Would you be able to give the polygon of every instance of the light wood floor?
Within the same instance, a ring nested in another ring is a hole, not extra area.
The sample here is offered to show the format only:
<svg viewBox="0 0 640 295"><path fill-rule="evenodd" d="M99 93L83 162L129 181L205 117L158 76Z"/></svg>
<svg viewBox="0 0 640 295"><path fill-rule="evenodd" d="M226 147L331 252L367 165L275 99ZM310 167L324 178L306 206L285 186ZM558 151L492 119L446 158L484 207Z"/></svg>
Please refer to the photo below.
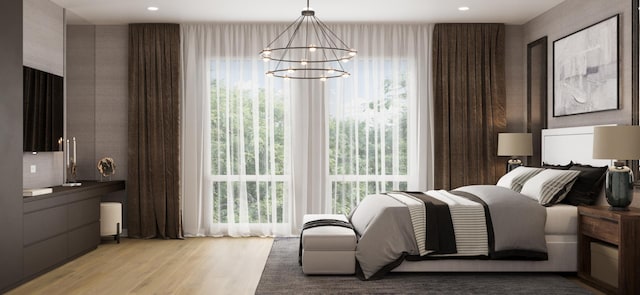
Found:
<svg viewBox="0 0 640 295"><path fill-rule="evenodd" d="M9 292L9 294L169 294L254 294L273 242L272 238L191 238L183 240L151 240L123 239L120 245L111 242L103 243L98 249L41 276ZM581 282L574 276L565 276L571 281L596 294L603 294Z"/></svg>
<svg viewBox="0 0 640 295"><path fill-rule="evenodd" d="M9 292L8 294L254 294L273 242L272 238L192 238L184 240L149 240L123 239L121 244L103 243L98 249L37 278Z"/></svg>

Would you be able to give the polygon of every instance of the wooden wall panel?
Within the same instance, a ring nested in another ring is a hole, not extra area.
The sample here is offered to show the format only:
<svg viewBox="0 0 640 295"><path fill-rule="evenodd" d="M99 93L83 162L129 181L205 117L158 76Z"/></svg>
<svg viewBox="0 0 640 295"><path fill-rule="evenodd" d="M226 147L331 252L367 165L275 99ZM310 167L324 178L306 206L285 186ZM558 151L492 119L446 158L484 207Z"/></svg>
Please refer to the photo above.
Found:
<svg viewBox="0 0 640 295"><path fill-rule="evenodd" d="M1 0L0 5L0 51L0 90L0 153L3 157L0 172L0 224L2 224L2 238L0 238L0 293L11 287L21 279L23 266L22 261L23 251L22 247L23 239L22 212L23 204L21 191L23 182L21 173L22 167L22 139L23 135L22 120L23 109L22 86L22 25L22 0Z"/></svg>
<svg viewBox="0 0 640 295"><path fill-rule="evenodd" d="M77 154L78 160L78 167L77 174L79 180L96 179L95 130L95 110L96 106L95 99L95 26L68 26L67 31L67 137L76 137L78 148Z"/></svg>
<svg viewBox="0 0 640 295"><path fill-rule="evenodd" d="M111 180L127 180L128 114L128 26L86 26L70 25L68 29L67 53L68 99L68 112L67 131L69 135L78 137L79 145L78 152L79 162L78 175L80 179L101 179L96 167L97 161L104 157L112 157L116 164L116 173ZM123 209L126 213L126 191L119 191L104 196L102 201L115 201L123 203ZM122 228L126 228L126 215Z"/></svg>
<svg viewBox="0 0 640 295"><path fill-rule="evenodd" d="M107 156L113 158L116 163L116 173L111 179L118 180L127 180L128 138L128 26L96 26L96 110L95 114L96 122L96 132L95 151L97 160ZM112 193L105 196L101 200L119 202L123 203L123 212L127 212L126 206L127 190ZM123 228L127 229L127 214L123 214Z"/></svg>

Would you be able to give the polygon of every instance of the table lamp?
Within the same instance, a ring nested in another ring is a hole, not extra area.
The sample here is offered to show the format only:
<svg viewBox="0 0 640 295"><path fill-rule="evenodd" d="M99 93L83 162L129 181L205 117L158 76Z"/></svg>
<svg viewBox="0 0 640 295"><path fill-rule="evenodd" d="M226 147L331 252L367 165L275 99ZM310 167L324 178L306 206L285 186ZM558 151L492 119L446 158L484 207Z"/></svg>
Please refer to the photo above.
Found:
<svg viewBox="0 0 640 295"><path fill-rule="evenodd" d="M605 189L606 199L610 206L609 210L620 211L626 211L631 203L633 196L633 174L630 168L625 165L625 160L635 160L640 159L640 126L600 126L594 128L593 149L593 159L608 159L617 160L607 171Z"/></svg>
<svg viewBox="0 0 640 295"><path fill-rule="evenodd" d="M530 156L533 154L532 139L532 133L498 133L498 156L508 156L512 157L507 162L507 173L516 168L523 165L521 160L515 157L520 156Z"/></svg>

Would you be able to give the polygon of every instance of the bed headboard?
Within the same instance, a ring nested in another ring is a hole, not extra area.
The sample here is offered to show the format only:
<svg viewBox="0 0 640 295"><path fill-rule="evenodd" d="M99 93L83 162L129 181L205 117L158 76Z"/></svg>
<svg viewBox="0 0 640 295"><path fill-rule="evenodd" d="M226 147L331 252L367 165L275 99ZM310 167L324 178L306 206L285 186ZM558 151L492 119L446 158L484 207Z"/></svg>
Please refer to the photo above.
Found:
<svg viewBox="0 0 640 295"><path fill-rule="evenodd" d="M575 163L585 164L595 166L602 166L611 165L612 160L593 159L592 155L593 147L593 138L594 126L548 129L542 130L542 136L541 141L542 145L541 152L541 158L544 163L558 165L565 165L572 161Z"/></svg>
<svg viewBox="0 0 640 295"><path fill-rule="evenodd" d="M542 130L542 139L541 158L544 163L558 165L565 165L572 161L575 163L585 164L595 166L611 166L612 160L593 159L592 155L593 147L593 131L595 126L584 126L582 127L561 128L553 129L546 129ZM604 189L601 192L596 204L601 205L606 205Z"/></svg>

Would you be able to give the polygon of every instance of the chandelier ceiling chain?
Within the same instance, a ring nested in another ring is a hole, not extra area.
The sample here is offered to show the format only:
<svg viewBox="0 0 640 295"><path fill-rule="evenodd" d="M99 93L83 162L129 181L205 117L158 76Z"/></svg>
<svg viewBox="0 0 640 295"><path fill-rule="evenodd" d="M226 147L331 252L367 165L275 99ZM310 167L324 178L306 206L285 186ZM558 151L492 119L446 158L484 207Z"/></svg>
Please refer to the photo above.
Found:
<svg viewBox="0 0 640 295"><path fill-rule="evenodd" d="M350 73L345 70L343 64L348 62L357 55L357 50L351 48L340 38L323 22L315 16L315 12L309 5L309 0L307 0L307 5L300 16L263 49L260 53L261 58L270 64L269 70L265 73L267 76L288 79L318 79L325 82L328 78L349 77Z"/></svg>

